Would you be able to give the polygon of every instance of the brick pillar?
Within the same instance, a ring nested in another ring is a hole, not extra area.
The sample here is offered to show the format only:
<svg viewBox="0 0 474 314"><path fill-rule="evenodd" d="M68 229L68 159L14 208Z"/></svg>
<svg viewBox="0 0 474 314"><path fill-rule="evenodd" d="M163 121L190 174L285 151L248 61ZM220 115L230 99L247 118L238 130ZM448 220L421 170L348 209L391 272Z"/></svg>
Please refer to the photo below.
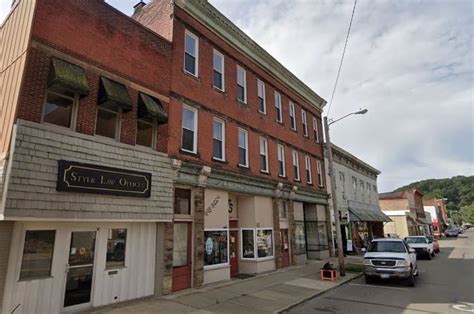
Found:
<svg viewBox="0 0 474 314"><path fill-rule="evenodd" d="M173 269L173 244L174 230L172 222L165 222L164 225L164 233L163 264L163 279L162 294L164 295L172 293Z"/></svg>
<svg viewBox="0 0 474 314"><path fill-rule="evenodd" d="M282 268L281 240L280 223L279 214L279 210L281 205L281 199L279 198L273 198L273 218L274 240L274 247L275 251L274 254L276 263L276 267L277 269Z"/></svg>
<svg viewBox="0 0 474 314"><path fill-rule="evenodd" d="M198 287L202 286L203 282L204 266L204 191L205 191L204 187L199 187L195 189L194 198L194 226L193 230L194 246L194 266L193 287Z"/></svg>
<svg viewBox="0 0 474 314"><path fill-rule="evenodd" d="M295 237L296 239L295 232L294 207L293 200L289 200L288 203L288 223L289 227L288 232L289 241L291 252L291 263L292 265L296 265L296 248Z"/></svg>

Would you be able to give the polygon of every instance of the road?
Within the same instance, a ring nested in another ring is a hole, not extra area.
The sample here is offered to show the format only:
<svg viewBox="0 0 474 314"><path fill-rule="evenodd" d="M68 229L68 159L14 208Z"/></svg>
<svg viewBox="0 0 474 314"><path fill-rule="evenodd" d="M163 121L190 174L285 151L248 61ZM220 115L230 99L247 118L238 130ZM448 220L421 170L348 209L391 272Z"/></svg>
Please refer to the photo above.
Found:
<svg viewBox="0 0 474 314"><path fill-rule="evenodd" d="M381 282L371 285L367 285L362 277L314 298L290 310L289 313L381 313L385 314L398 313L474 313L474 229L469 229L457 238L444 239L440 241L441 251L433 260L420 260L418 266L420 273L416 281L416 287L412 288L405 286L399 282Z"/></svg>

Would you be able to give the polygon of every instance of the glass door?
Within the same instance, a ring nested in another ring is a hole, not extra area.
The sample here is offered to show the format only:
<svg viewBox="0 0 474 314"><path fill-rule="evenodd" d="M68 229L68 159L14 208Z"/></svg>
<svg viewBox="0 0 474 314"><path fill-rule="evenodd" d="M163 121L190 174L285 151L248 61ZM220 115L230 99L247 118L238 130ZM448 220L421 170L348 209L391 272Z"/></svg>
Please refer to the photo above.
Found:
<svg viewBox="0 0 474 314"><path fill-rule="evenodd" d="M92 283L94 262L96 235L96 231L76 231L71 233L71 240L68 263L66 268L67 276L65 291L64 308L79 305L88 305L91 301Z"/></svg>

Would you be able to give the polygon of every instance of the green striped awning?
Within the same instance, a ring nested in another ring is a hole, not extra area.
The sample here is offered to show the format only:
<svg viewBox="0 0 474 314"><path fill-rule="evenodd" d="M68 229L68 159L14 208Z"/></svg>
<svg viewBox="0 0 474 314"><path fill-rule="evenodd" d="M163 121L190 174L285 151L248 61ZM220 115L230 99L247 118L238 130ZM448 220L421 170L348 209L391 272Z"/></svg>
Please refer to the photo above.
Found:
<svg viewBox="0 0 474 314"><path fill-rule="evenodd" d="M133 107L130 96L125 85L107 78L101 76L100 81L99 97L98 101L99 105L106 108L114 110L121 108L123 112L127 112L131 111Z"/></svg>
<svg viewBox="0 0 474 314"><path fill-rule="evenodd" d="M48 88L60 89L68 91L79 94L81 96L86 96L89 92L89 88L87 80L85 74L84 70L80 67L76 65L54 57L52 57L51 62L48 80Z"/></svg>
<svg viewBox="0 0 474 314"><path fill-rule="evenodd" d="M168 119L168 115L159 100L155 98L144 93L139 92L139 96L138 107L138 113L137 111L138 118L147 118L156 119L160 123L167 123Z"/></svg>

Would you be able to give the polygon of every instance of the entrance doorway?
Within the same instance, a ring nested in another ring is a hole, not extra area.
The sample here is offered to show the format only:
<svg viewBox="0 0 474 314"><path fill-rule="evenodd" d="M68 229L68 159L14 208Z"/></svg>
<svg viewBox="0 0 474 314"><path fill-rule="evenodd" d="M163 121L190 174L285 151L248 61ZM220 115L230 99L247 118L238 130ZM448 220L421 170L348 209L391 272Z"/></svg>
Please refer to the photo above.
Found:
<svg viewBox="0 0 474 314"><path fill-rule="evenodd" d="M192 235L192 227L191 223L185 222L174 222L174 229L173 260L173 275L172 290L175 291L183 290L191 287L192 261L191 255Z"/></svg>
<svg viewBox="0 0 474 314"><path fill-rule="evenodd" d="M92 288L95 251L96 231L75 231L71 233L71 242L69 252L68 264L66 266L67 277L66 281L64 303L64 308L81 307L85 307L91 304Z"/></svg>
<svg viewBox="0 0 474 314"><path fill-rule="evenodd" d="M282 263L282 267L287 267L290 265L289 250L289 244L288 233L288 229L281 229L280 233L281 235L281 249Z"/></svg>
<svg viewBox="0 0 474 314"><path fill-rule="evenodd" d="M230 262L231 270L230 268L231 276L236 276L239 272L239 267L238 246L238 231L230 231L230 248L229 246L230 252Z"/></svg>

